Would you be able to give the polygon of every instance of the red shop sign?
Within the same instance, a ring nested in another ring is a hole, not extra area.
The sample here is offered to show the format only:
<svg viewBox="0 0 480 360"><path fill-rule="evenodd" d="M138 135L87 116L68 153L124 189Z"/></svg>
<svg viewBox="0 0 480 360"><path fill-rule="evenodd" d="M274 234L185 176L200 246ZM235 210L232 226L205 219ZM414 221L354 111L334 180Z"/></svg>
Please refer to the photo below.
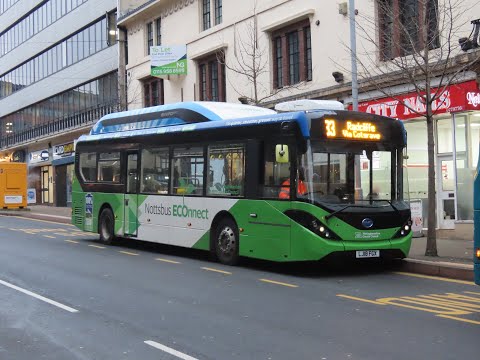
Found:
<svg viewBox="0 0 480 360"><path fill-rule="evenodd" d="M419 117L418 113L424 114L426 113L426 107L423 99L415 93L399 95L395 98L386 98L359 103L359 111L405 120ZM480 110L480 92L476 80L448 86L437 100L433 104L434 113L437 114L449 112L458 112L470 110ZM432 94L437 90L434 87ZM353 107L349 105L349 111ZM410 109L416 109L417 113Z"/></svg>

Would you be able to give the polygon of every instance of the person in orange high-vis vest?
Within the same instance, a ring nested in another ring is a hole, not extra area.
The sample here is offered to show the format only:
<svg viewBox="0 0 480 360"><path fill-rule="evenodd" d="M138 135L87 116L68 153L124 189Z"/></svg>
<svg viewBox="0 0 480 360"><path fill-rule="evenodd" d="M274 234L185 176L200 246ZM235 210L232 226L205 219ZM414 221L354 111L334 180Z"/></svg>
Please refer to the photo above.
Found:
<svg viewBox="0 0 480 360"><path fill-rule="evenodd" d="M290 179L286 179L282 184L279 195L279 199L289 199L290 197ZM297 195L304 195L307 193L307 189L305 183L300 179L299 178L298 183Z"/></svg>

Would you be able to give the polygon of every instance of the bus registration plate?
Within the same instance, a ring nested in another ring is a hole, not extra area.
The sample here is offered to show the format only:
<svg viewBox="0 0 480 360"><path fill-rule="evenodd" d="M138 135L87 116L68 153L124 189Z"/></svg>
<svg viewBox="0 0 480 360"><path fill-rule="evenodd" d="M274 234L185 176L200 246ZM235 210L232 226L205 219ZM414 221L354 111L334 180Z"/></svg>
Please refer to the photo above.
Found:
<svg viewBox="0 0 480 360"><path fill-rule="evenodd" d="M366 250L362 251L356 251L356 258L369 258L380 257L380 250Z"/></svg>

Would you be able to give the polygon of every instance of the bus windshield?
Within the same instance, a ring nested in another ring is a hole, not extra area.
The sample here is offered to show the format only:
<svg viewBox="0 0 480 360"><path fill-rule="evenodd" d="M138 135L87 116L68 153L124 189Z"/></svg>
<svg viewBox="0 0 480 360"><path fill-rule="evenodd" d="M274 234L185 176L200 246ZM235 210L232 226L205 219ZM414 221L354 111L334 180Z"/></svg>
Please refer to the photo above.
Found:
<svg viewBox="0 0 480 360"><path fill-rule="evenodd" d="M382 149L378 147L362 148L357 146L353 148L336 146L329 149L322 144L313 144L308 147L307 152L301 156L299 160L297 184L298 188L297 197L306 198L313 202L318 202L326 204L351 204L379 206L405 200L403 196L404 169L402 163L401 149Z"/></svg>

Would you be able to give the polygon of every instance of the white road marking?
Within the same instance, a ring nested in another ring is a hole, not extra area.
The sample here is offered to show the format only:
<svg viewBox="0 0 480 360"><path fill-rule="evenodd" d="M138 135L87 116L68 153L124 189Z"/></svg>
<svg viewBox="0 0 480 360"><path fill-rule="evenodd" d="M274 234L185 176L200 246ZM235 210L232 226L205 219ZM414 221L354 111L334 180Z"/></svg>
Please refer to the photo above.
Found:
<svg viewBox="0 0 480 360"><path fill-rule="evenodd" d="M78 310L72 308L55 301L47 298L35 293L4 281L0 279L0 284L1 284L8 287L23 293L55 306L67 311L74 313L78 312Z"/></svg>
<svg viewBox="0 0 480 360"><path fill-rule="evenodd" d="M154 341L150 340L146 341L143 342L146 343L146 344L163 351L179 358L185 360L199 360L195 358L183 353Z"/></svg>

